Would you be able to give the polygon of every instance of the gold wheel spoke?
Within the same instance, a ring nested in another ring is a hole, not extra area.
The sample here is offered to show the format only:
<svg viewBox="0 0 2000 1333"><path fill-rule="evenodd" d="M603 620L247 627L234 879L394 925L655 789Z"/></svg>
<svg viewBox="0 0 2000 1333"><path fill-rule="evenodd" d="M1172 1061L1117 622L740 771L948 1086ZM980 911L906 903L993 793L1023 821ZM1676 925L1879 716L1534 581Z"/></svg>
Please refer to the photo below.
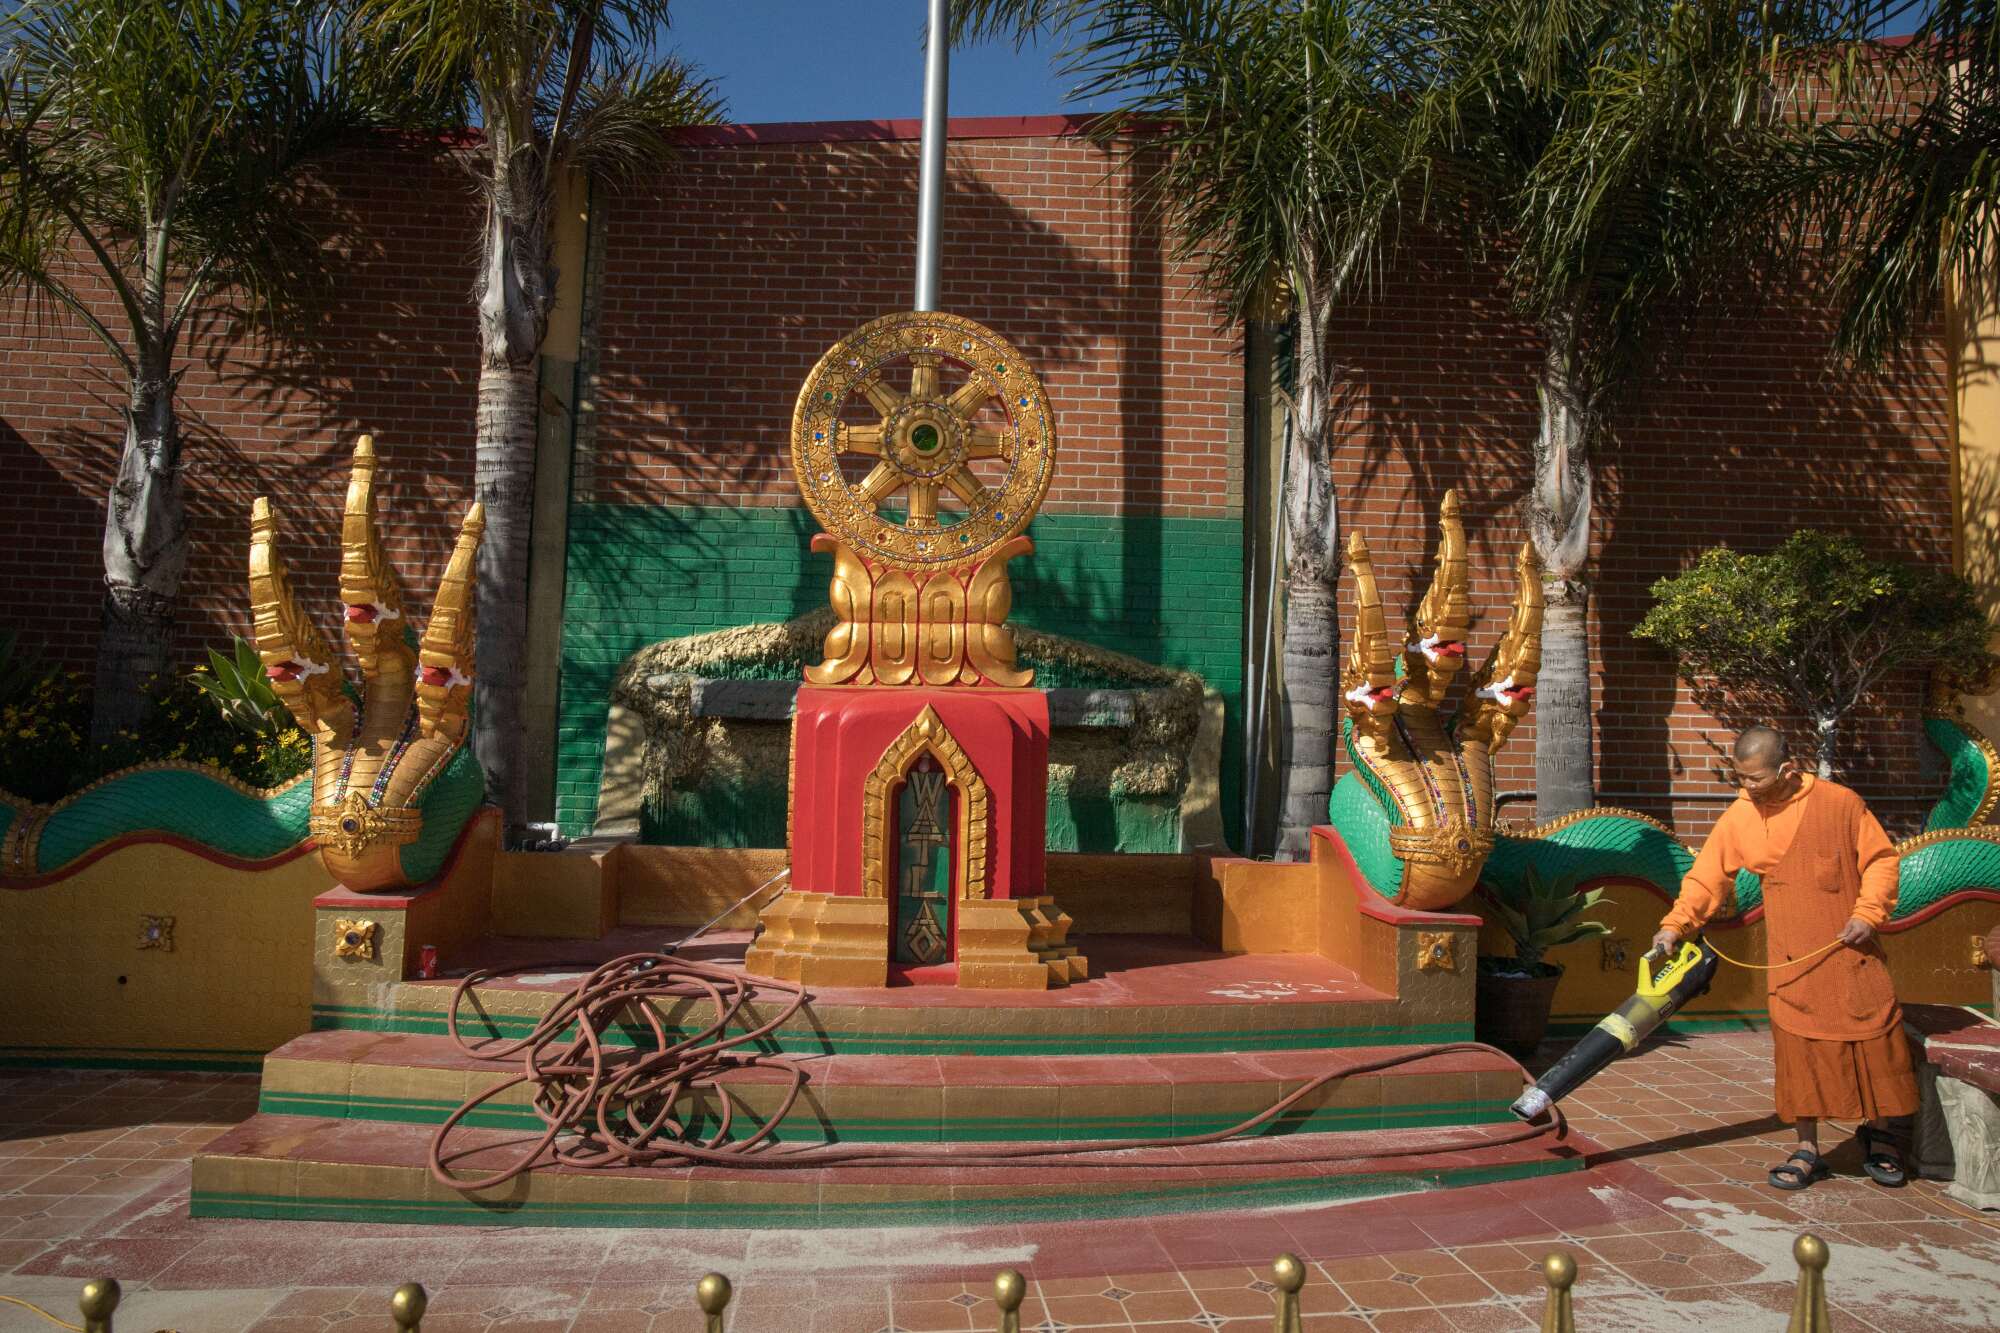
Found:
<svg viewBox="0 0 2000 1333"><path fill-rule="evenodd" d="M969 432L968 440L967 457L974 459L1003 458L1007 456L1007 446L1005 433L997 430L975 429Z"/></svg>
<svg viewBox="0 0 2000 1333"><path fill-rule="evenodd" d="M877 464L862 481L857 489L863 503L871 507L879 505L902 485L902 476L898 470L886 461Z"/></svg>
<svg viewBox="0 0 2000 1333"><path fill-rule="evenodd" d="M907 526L912 530L937 528L937 506L939 486L934 480L912 480L908 487L908 505Z"/></svg>
<svg viewBox="0 0 2000 1333"><path fill-rule="evenodd" d="M912 356L912 373L909 397L913 399L923 399L933 397L938 390L939 374L937 359L933 356L918 354Z"/></svg>
<svg viewBox="0 0 2000 1333"><path fill-rule="evenodd" d="M944 482L965 504L970 509L976 511L983 507L987 499L986 488L970 470L962 464L945 476Z"/></svg>
<svg viewBox="0 0 2000 1333"><path fill-rule="evenodd" d="M879 374L872 374L855 385L867 398L876 411L885 418L904 401L904 397L885 384Z"/></svg>
<svg viewBox="0 0 2000 1333"><path fill-rule="evenodd" d="M960 417L967 418L989 399L997 396L997 392L980 376L975 372L970 380L947 398L947 405Z"/></svg>
<svg viewBox="0 0 2000 1333"><path fill-rule="evenodd" d="M841 423L837 437L837 453L880 456L883 428L880 424L852 426Z"/></svg>

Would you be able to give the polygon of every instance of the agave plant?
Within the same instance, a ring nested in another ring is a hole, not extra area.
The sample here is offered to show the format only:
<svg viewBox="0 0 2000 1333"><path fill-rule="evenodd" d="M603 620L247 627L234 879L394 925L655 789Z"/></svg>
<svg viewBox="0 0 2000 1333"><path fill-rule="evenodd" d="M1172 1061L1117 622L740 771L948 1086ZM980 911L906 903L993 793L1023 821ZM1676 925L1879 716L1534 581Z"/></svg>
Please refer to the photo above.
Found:
<svg viewBox="0 0 2000 1333"><path fill-rule="evenodd" d="M187 679L209 699L232 726L248 734L274 737L292 725L290 716L272 687L255 647L239 636L234 639L233 655L226 656L212 648L208 650L208 665L193 672Z"/></svg>
<svg viewBox="0 0 2000 1333"><path fill-rule="evenodd" d="M1514 959L1480 960L1490 968L1533 976L1548 975L1550 966L1543 961L1546 952L1582 939L1609 934L1612 927L1601 921L1585 919L1585 915L1602 900L1602 889L1578 892L1571 877L1546 877L1531 865L1518 889L1495 889L1490 898L1497 919L1514 942Z"/></svg>

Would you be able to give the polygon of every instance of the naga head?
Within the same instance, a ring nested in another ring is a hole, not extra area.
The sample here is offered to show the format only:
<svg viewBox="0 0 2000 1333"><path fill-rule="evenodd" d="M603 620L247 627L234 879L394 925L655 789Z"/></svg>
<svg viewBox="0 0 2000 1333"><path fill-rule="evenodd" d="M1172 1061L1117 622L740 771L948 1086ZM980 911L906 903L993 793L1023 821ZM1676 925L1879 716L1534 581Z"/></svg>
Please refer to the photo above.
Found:
<svg viewBox="0 0 2000 1333"><path fill-rule="evenodd" d="M1439 548L1433 579L1399 648L1389 633L1368 549L1358 532L1349 542L1348 558L1355 585L1356 621L1341 690L1350 725L1349 754L1389 818L1388 845L1401 873L1394 897L1402 905L1429 910L1456 904L1474 885L1493 842L1493 754L1531 707L1539 656L1542 603L1539 570L1530 545L1524 544L1516 563L1517 596L1507 630L1469 686L1464 702L1449 721L1441 713L1465 657L1470 614L1466 546L1456 492L1447 492L1441 506Z"/></svg>
<svg viewBox="0 0 2000 1333"><path fill-rule="evenodd" d="M253 502L250 574L255 643L275 692L313 742L313 797L308 826L328 870L346 888L367 893L410 885L402 853L423 833L423 798L465 744L473 671L473 597L476 554L484 526L483 508L475 503L466 516L421 637L408 623L397 581L382 552L375 526L374 489L377 462L371 437L363 436L356 446L343 515L340 590L344 605L343 630L362 672L359 691L350 688L337 654L295 599L279 544L278 513L267 498Z"/></svg>

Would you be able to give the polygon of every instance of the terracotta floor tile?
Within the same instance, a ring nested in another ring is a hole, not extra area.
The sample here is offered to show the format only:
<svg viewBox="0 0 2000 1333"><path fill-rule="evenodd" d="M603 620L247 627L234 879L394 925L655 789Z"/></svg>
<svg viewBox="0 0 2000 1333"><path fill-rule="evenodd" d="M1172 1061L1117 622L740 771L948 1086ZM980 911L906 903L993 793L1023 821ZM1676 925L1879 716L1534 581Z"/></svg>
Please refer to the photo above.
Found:
<svg viewBox="0 0 2000 1333"><path fill-rule="evenodd" d="M1456 1305L1491 1299L1495 1294L1494 1289L1478 1277L1468 1273L1454 1275L1450 1274L1422 1278L1412 1285L1417 1292L1434 1305Z"/></svg>
<svg viewBox="0 0 2000 1333"><path fill-rule="evenodd" d="M930 1333L935 1330L970 1330L975 1327L973 1310L977 1308L940 1300L905 1300L898 1298L893 1301L894 1326L917 1333ZM1042 1315L1040 1306L1031 1299L1023 1305L1021 1313L1024 1328L1040 1321Z"/></svg>
<svg viewBox="0 0 2000 1333"><path fill-rule="evenodd" d="M593 1311L621 1309L640 1310L649 1305L664 1304L662 1283L594 1282L586 1289L580 1309Z"/></svg>
<svg viewBox="0 0 2000 1333"><path fill-rule="evenodd" d="M1414 1285L1390 1281L1362 1281L1340 1284L1343 1293L1357 1311L1372 1316L1381 1312L1412 1309L1431 1309L1431 1303L1414 1289Z"/></svg>
<svg viewBox="0 0 2000 1333"><path fill-rule="evenodd" d="M318 1316L291 1315L287 1316L267 1315L249 1326L248 1333L325 1333L329 1326L326 1321Z"/></svg>
<svg viewBox="0 0 2000 1333"><path fill-rule="evenodd" d="M1330 1279L1338 1283L1382 1281L1392 1278L1397 1270L1390 1256L1375 1254L1322 1262L1321 1267Z"/></svg>
<svg viewBox="0 0 2000 1333"><path fill-rule="evenodd" d="M1131 1323L1138 1324L1191 1320L1203 1312L1203 1304L1193 1293L1183 1288L1176 1291L1153 1291L1129 1295L1121 1303Z"/></svg>
<svg viewBox="0 0 2000 1333"><path fill-rule="evenodd" d="M837 1305L822 1305L813 1309L809 1333L874 1333L888 1324L886 1309ZM789 1330L788 1333L808 1333L804 1327Z"/></svg>
<svg viewBox="0 0 2000 1333"><path fill-rule="evenodd" d="M655 1317L637 1308L611 1308L578 1315L570 1327L578 1331L587 1329L589 1333L650 1333ZM426 1318L423 1326L427 1331L431 1322Z"/></svg>
<svg viewBox="0 0 2000 1333"><path fill-rule="evenodd" d="M1391 1275L1406 1274L1418 1277L1428 1277L1450 1275L1463 1275L1467 1270L1447 1251L1432 1249L1417 1251L1401 1251L1384 1256L1391 1268Z"/></svg>
<svg viewBox="0 0 2000 1333"><path fill-rule="evenodd" d="M1241 1265L1231 1266L1198 1268L1185 1271L1183 1275L1188 1286L1197 1292L1212 1290L1245 1289L1254 1281L1268 1280L1267 1274Z"/></svg>
<svg viewBox="0 0 2000 1333"><path fill-rule="evenodd" d="M1179 1271L1168 1269L1163 1271L1145 1272L1121 1272L1110 1275L1107 1280L1112 1286L1136 1293L1157 1292L1178 1292L1188 1289Z"/></svg>
<svg viewBox="0 0 2000 1333"><path fill-rule="evenodd" d="M1034 1291L1045 1298L1084 1295L1095 1296L1116 1285L1107 1277L1074 1277L1038 1280L1034 1284Z"/></svg>
<svg viewBox="0 0 2000 1333"><path fill-rule="evenodd" d="M1430 1307L1425 1308L1383 1311L1372 1316L1371 1327L1381 1333L1452 1333L1454 1326L1446 1314Z"/></svg>
<svg viewBox="0 0 2000 1333"><path fill-rule="evenodd" d="M1096 1295L1044 1297L1040 1302L1047 1319L1071 1327L1125 1326L1132 1322L1121 1302Z"/></svg>
<svg viewBox="0 0 2000 1333"><path fill-rule="evenodd" d="M1494 1301L1439 1310L1452 1328L1469 1333L1516 1333L1520 1330L1539 1330L1542 1310L1539 1304L1531 1307L1523 1304Z"/></svg>

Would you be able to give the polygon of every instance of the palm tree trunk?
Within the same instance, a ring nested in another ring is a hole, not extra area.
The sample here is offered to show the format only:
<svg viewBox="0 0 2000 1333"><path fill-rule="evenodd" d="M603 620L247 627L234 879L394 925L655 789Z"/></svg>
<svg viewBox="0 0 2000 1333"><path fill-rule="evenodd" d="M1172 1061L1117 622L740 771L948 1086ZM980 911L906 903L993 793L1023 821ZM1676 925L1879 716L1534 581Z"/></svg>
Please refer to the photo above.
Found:
<svg viewBox="0 0 2000 1333"><path fill-rule="evenodd" d="M105 584L93 699L92 742L100 745L146 721L152 700L146 686L170 669L176 604L189 550L170 349L143 348L129 388L124 442L108 501L102 548Z"/></svg>
<svg viewBox="0 0 2000 1333"><path fill-rule="evenodd" d="M480 280L477 293L482 355L477 418L475 497L485 507L486 529L479 551L477 588L475 750L486 775L489 796L501 805L510 830L526 823L527 782L523 767L523 707L528 626L527 603L539 403L539 354L553 298L554 278L548 259L548 198L545 145L517 143L502 116L488 126L491 172Z"/></svg>
<svg viewBox="0 0 2000 1333"><path fill-rule="evenodd" d="M1589 554L1592 485L1590 451L1599 425L1595 396L1579 375L1576 318L1553 321L1539 378L1540 430L1535 449L1535 482L1529 506L1531 532L1544 577L1544 615L1536 703L1536 818L1542 821L1594 805L1592 716L1588 626L1589 585L1584 573Z"/></svg>
<svg viewBox="0 0 2000 1333"><path fill-rule="evenodd" d="M1298 277L1297 371L1292 440L1283 505L1286 523L1287 573L1281 662L1285 700L1281 746L1281 817L1277 858L1299 860L1307 854L1311 828L1327 821L1335 751L1339 629L1337 608L1338 552L1338 510L1328 437L1333 369L1328 335L1333 304L1330 285L1317 265L1308 263Z"/></svg>
<svg viewBox="0 0 2000 1333"><path fill-rule="evenodd" d="M532 361L526 365L485 365L480 375L475 495L485 507L486 527L479 551L476 611L476 751L485 773L490 796L502 806L510 829L525 822L525 778L520 762L527 631L527 595L539 387L538 369Z"/></svg>
<svg viewBox="0 0 2000 1333"><path fill-rule="evenodd" d="M1839 713L1827 712L1815 717L1816 761L1816 772L1819 779L1832 781L1838 777L1840 765L1838 730L1841 719Z"/></svg>

